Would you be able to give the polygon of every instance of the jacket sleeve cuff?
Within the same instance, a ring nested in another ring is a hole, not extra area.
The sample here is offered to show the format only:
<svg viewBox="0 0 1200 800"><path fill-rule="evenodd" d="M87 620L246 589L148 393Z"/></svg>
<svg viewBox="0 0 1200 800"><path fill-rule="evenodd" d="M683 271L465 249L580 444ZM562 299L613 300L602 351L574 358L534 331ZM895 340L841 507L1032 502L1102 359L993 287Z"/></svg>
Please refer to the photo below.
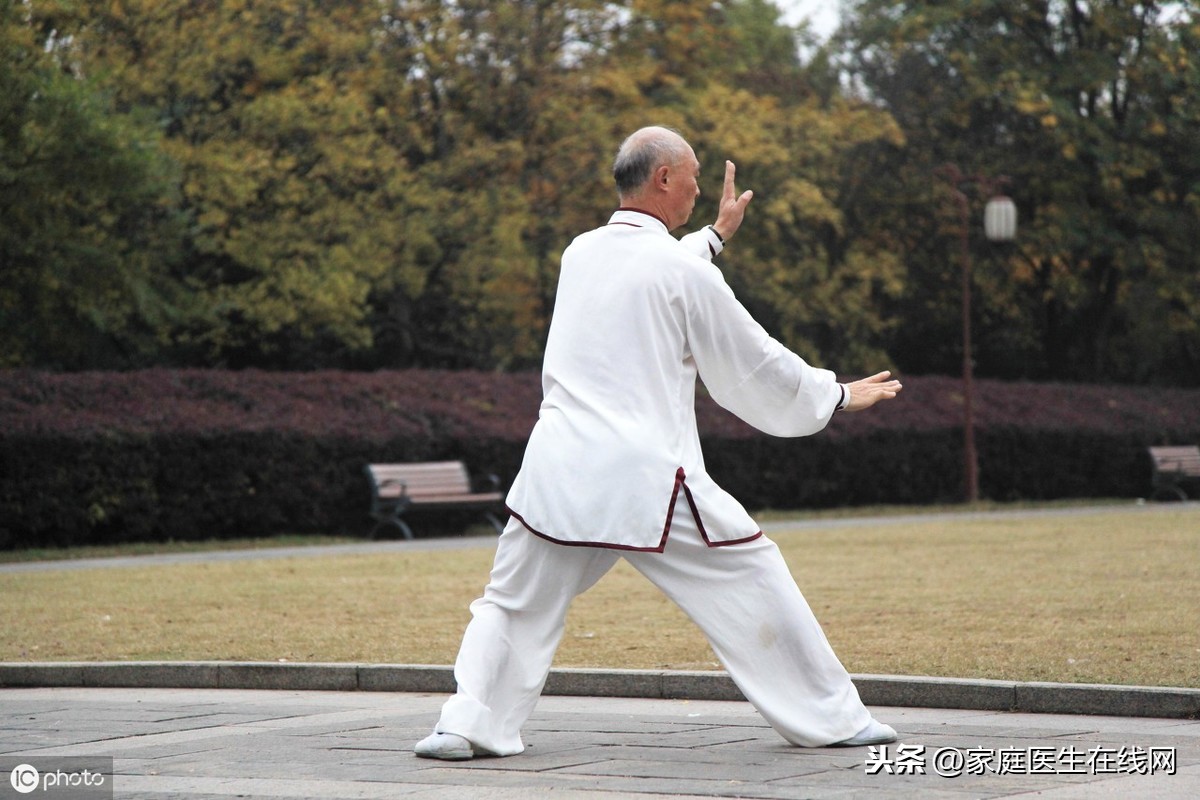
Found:
<svg viewBox="0 0 1200 800"><path fill-rule="evenodd" d="M706 237L711 255L714 257L723 251L725 246L724 241L712 225L707 225L702 230Z"/></svg>

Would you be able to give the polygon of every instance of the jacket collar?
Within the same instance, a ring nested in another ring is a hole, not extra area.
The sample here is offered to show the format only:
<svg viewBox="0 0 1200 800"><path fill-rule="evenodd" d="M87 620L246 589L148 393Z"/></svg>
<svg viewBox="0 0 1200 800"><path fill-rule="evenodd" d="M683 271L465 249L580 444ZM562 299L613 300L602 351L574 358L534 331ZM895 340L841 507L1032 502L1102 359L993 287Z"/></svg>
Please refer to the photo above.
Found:
<svg viewBox="0 0 1200 800"><path fill-rule="evenodd" d="M670 233L665 221L653 214L642 210L626 207L622 207L615 211L611 217L608 224L621 224L658 229L665 233Z"/></svg>

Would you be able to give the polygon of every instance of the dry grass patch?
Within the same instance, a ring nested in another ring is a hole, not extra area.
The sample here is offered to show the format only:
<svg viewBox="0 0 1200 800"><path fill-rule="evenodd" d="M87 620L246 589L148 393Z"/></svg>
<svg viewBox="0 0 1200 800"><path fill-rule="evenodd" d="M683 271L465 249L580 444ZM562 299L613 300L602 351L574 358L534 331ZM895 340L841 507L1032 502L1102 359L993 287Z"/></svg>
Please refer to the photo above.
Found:
<svg viewBox="0 0 1200 800"><path fill-rule="evenodd" d="M1162 512L1157 510L1007 521L988 520L853 531L835 547L819 547L819 556L809 559L801 537L780 538L794 571L836 649L852 671L961 676L1001 679L1200 686L1200 515L1196 511Z"/></svg>
<svg viewBox="0 0 1200 800"><path fill-rule="evenodd" d="M1200 687L1200 511L1183 507L1110 510L1051 517L925 521L773 534L836 650L852 672ZM189 659L452 663L468 615L467 606L479 593L491 564L491 547L388 555L324 557L0 575L0 660L62 660ZM695 669L717 668L713 655L692 624L638 574L623 562L572 607L557 666Z"/></svg>

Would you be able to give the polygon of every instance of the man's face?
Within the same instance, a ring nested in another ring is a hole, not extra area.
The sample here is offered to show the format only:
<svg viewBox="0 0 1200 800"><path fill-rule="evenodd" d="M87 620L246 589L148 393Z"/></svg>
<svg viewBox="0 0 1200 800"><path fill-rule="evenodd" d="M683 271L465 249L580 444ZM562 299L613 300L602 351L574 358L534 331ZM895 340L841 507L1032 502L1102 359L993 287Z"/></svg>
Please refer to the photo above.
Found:
<svg viewBox="0 0 1200 800"><path fill-rule="evenodd" d="M670 167L667 184L669 200L673 218L669 220L672 228L681 226L687 222L691 215L700 192L698 181L701 166L690 148L684 157L677 163Z"/></svg>

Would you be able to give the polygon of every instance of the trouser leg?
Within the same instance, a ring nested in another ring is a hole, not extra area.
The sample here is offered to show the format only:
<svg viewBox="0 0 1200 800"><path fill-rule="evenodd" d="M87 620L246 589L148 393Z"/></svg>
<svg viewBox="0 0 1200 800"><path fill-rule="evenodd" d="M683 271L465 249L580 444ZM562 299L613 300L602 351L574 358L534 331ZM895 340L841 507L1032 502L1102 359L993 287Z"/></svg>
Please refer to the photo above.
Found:
<svg viewBox="0 0 1200 800"><path fill-rule="evenodd" d="M747 543L711 548L701 538L689 511L682 509L676 513L664 553L626 553L625 558L675 602L698 625L743 694L787 741L800 746L823 746L849 738L866 726L871 718L849 676L832 649L775 544L764 536Z"/></svg>
<svg viewBox="0 0 1200 800"><path fill-rule="evenodd" d="M435 731L458 734L470 740L477 751L510 756L525 749L519 731L536 705L563 632L566 614L571 600L591 586L610 569L618 557L616 551L556 545L531 534L517 521L512 519L499 539L492 574L482 596L470 605L472 619L467 626L455 667L457 691L445 704Z"/></svg>

